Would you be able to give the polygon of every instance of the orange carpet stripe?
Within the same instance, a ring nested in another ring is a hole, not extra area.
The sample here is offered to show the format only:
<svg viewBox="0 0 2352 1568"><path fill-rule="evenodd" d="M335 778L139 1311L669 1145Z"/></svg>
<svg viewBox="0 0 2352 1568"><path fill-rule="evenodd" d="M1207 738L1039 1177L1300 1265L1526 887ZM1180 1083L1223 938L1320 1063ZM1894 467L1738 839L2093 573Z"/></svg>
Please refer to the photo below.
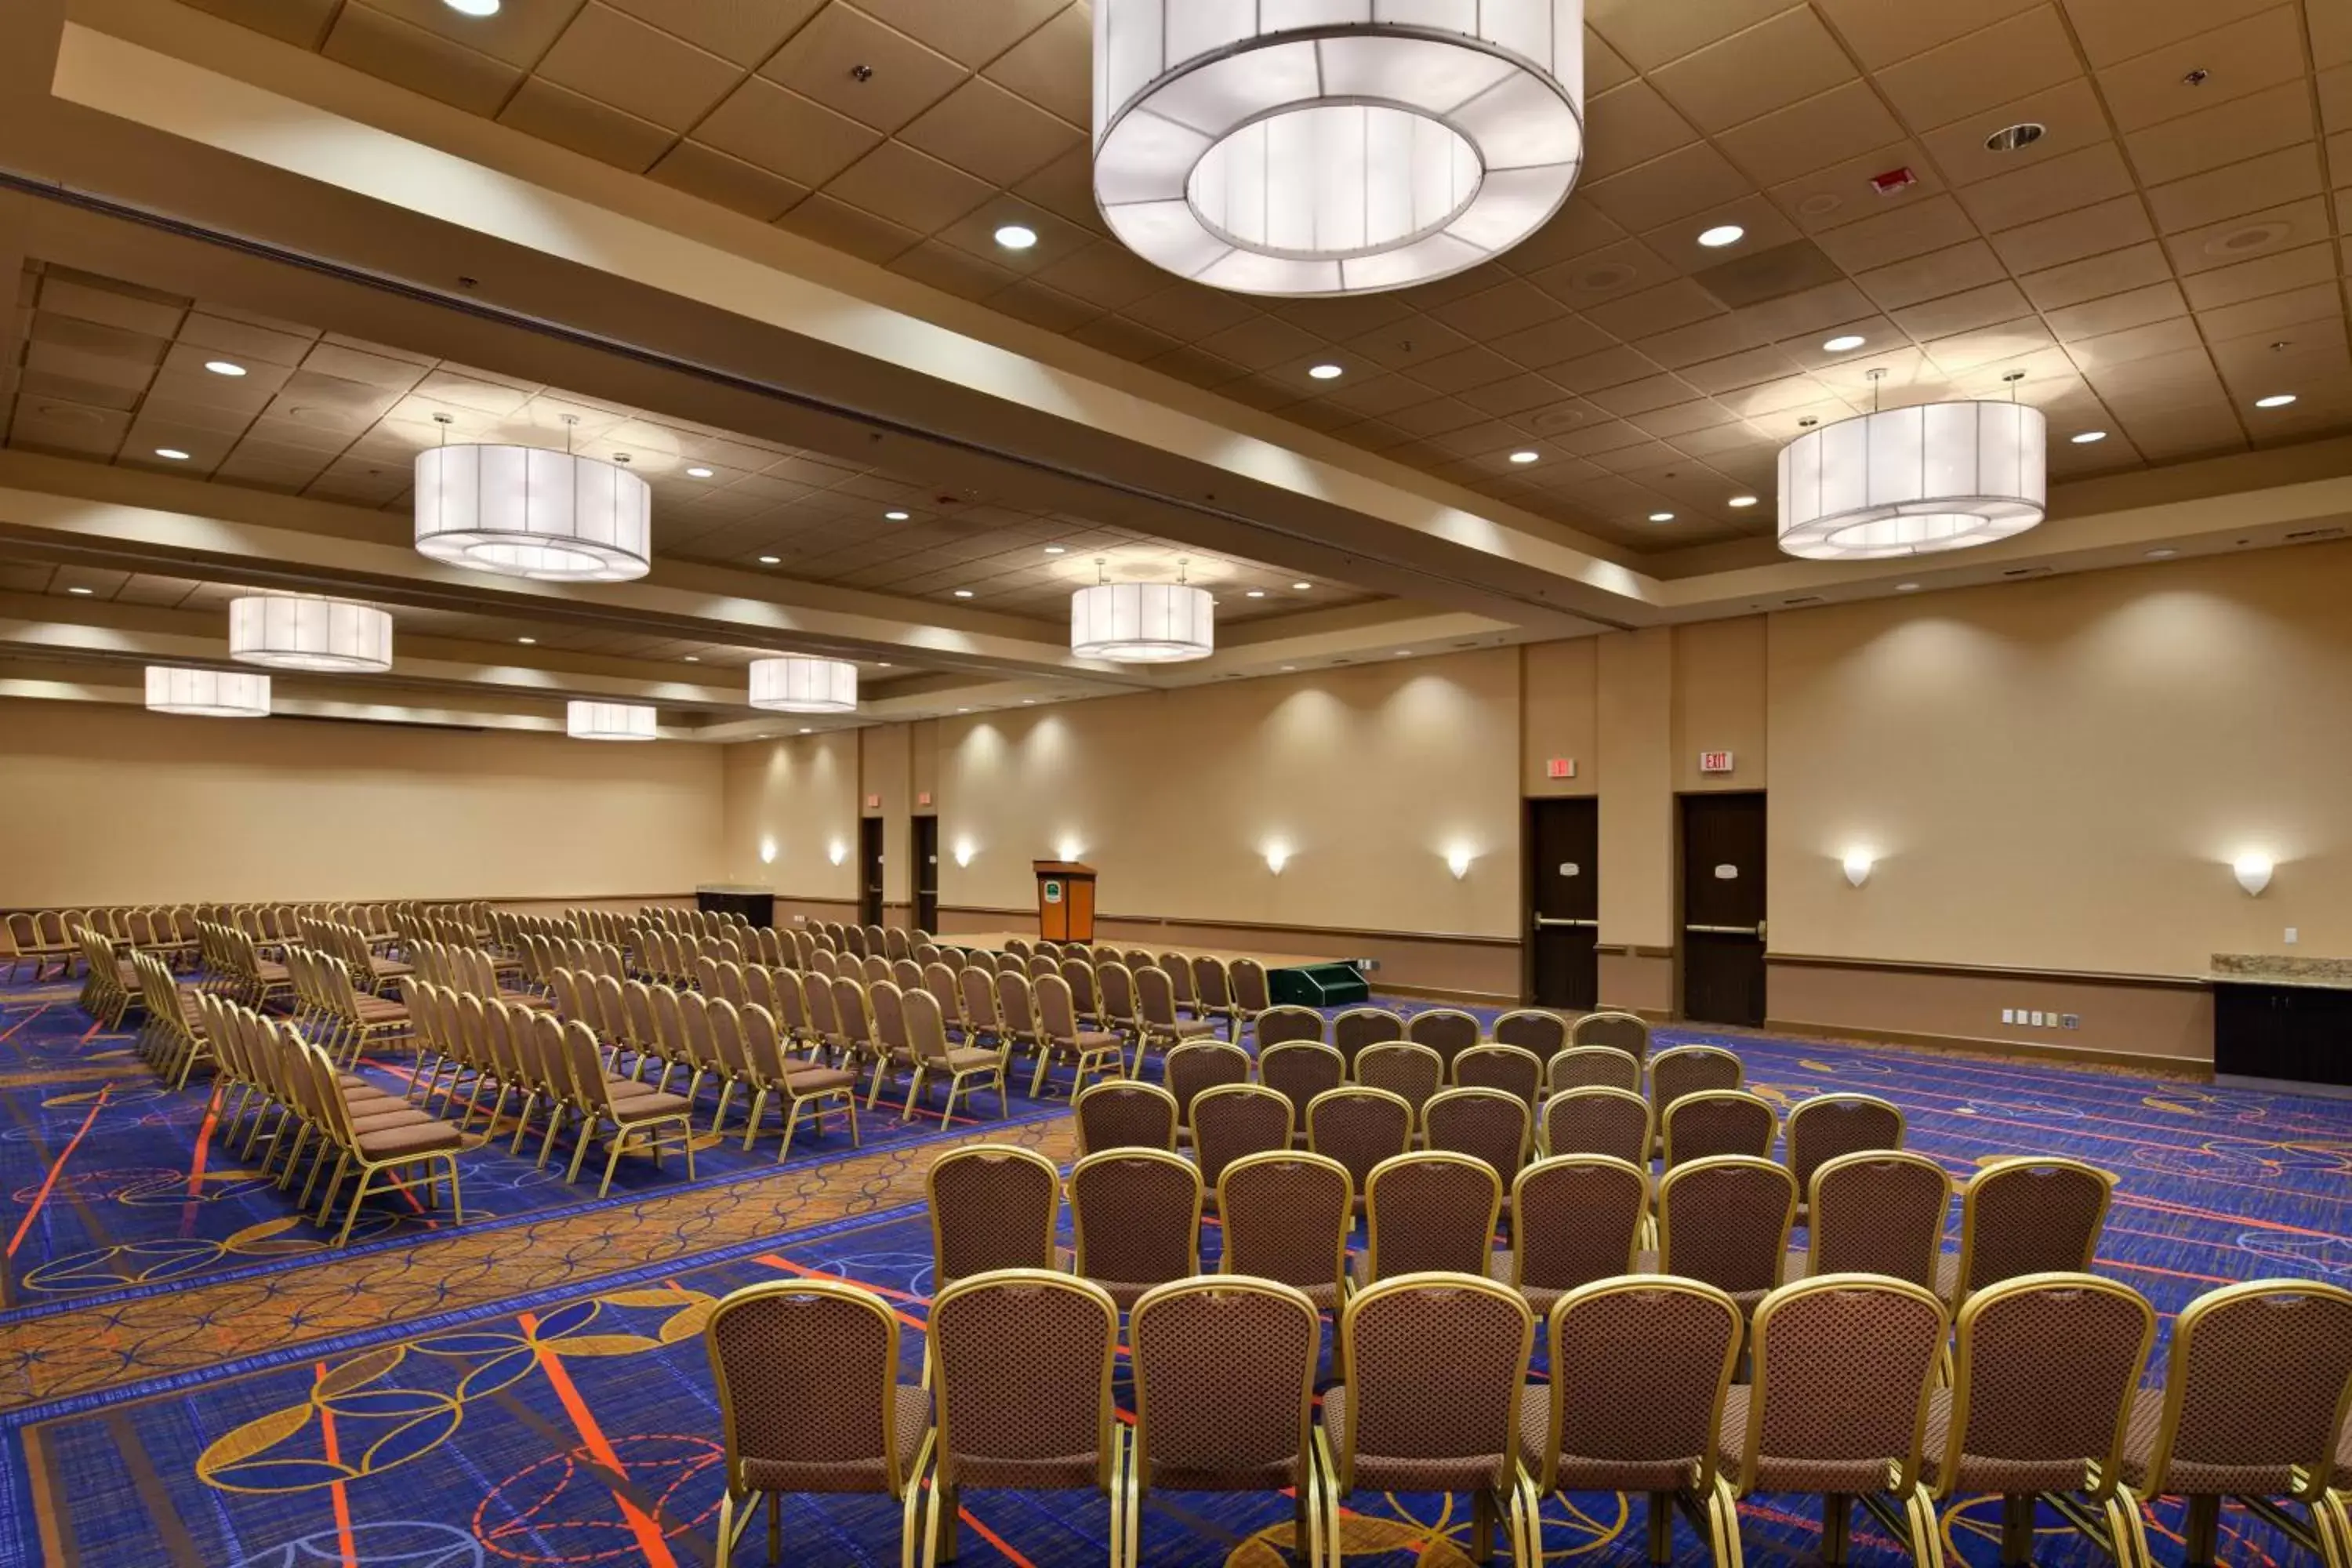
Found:
<svg viewBox="0 0 2352 1568"><path fill-rule="evenodd" d="M111 1084L102 1088L82 1122L52 1165L5 1249L5 1256L13 1258L18 1251L36 1218L50 1194L59 1174L110 1096Z"/></svg>
<svg viewBox="0 0 2352 1568"><path fill-rule="evenodd" d="M349 1503L346 1484L340 1479L329 1484L337 1532L341 1568L360 1568ZM320 1411L324 1458L329 1466L341 1466L339 1441L332 1413L320 1404ZM323 1382L330 1371L324 1363L314 1363L314 1384Z"/></svg>
<svg viewBox="0 0 2352 1568"><path fill-rule="evenodd" d="M2335 1233L2269 1219L2232 1215L2167 1200L2128 1195L2117 1193L2111 1201L2117 1205L2146 1209L2156 1213L2208 1219L2321 1239L2335 1239Z"/></svg>
<svg viewBox="0 0 2352 1568"><path fill-rule="evenodd" d="M809 1268L775 1254L757 1255L754 1259L802 1278L839 1281L841 1277L825 1271ZM887 1299L909 1302L929 1307L929 1301L926 1298L861 1281L845 1281ZM895 1309L893 1314L903 1323L920 1332L928 1332L928 1321Z"/></svg>
<svg viewBox="0 0 2352 1568"><path fill-rule="evenodd" d="M2104 1267L2217 1285L2238 1284L2237 1279L2169 1269L2153 1266L2131 1263L2107 1257L2101 1257L2096 1261Z"/></svg>
<svg viewBox="0 0 2352 1568"><path fill-rule="evenodd" d="M4 1043L14 1037L28 1025L42 1016L53 1004L43 1003L26 1017L8 1028L5 1033L0 1033L0 1043Z"/></svg>
<svg viewBox="0 0 2352 1568"><path fill-rule="evenodd" d="M959 1506L958 1518L1016 1568L1035 1568L1034 1563L984 1524L967 1509Z"/></svg>
<svg viewBox="0 0 2352 1568"><path fill-rule="evenodd" d="M627 1470L553 1350L536 1340L537 1315L527 1312L517 1315L523 1333L533 1341L536 1358L591 1456L615 1477L626 1478ZM614 1488L613 1495L635 1539L644 1562L653 1568L678 1568L658 1522L638 1507L625 1492Z"/></svg>

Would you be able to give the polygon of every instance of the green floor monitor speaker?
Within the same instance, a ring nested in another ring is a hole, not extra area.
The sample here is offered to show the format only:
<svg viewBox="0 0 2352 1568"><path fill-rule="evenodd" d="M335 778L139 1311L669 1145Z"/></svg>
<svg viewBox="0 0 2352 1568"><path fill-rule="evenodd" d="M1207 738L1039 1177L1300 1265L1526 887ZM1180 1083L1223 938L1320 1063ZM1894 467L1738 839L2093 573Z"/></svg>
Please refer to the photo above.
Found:
<svg viewBox="0 0 2352 1568"><path fill-rule="evenodd" d="M1268 975L1271 998L1276 1004L1292 1004L1316 1007L1358 1004L1368 1000L1370 989L1363 975L1351 963L1334 962L1272 970Z"/></svg>

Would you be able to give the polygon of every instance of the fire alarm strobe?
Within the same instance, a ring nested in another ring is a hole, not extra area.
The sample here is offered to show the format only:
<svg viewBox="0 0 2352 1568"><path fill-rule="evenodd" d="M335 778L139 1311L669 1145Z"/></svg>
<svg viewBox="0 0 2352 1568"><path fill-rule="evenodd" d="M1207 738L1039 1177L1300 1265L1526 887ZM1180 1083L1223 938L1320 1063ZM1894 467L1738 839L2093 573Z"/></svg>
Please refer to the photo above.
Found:
<svg viewBox="0 0 2352 1568"><path fill-rule="evenodd" d="M1893 195L1917 184L1917 177L1911 168L1905 166L1874 175L1871 182L1875 192L1882 196Z"/></svg>

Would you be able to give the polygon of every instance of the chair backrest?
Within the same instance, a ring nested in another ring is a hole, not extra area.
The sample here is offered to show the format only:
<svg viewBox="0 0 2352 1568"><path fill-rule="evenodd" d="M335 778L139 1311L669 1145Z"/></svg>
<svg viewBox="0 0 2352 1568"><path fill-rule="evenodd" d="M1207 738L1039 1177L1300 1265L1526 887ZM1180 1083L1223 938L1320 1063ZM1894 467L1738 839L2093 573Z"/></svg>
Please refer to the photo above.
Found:
<svg viewBox="0 0 2352 1568"><path fill-rule="evenodd" d="M2007 1480L2025 1479L2016 1492L2076 1490L2095 1466L2105 1495L2117 1477L2131 1405L2153 1342L2157 1316L2147 1300L2127 1286L2087 1273L2026 1275L1985 1288L1958 1315L1950 1414L1937 1470L1938 1494L1949 1496L1961 1485L1962 1455L1994 1465ZM2005 1473L2022 1465L2047 1472L2023 1477Z"/></svg>
<svg viewBox="0 0 2352 1568"><path fill-rule="evenodd" d="M1542 1009L1517 1009L1499 1015L1491 1029L1491 1037L1496 1043L1510 1045L1531 1051L1545 1062L1569 1047L1570 1021L1560 1015Z"/></svg>
<svg viewBox="0 0 2352 1568"><path fill-rule="evenodd" d="M1117 1148L1146 1148L1173 1152L1177 1144L1178 1110L1175 1097L1159 1085L1131 1080L1111 1080L1094 1083L1079 1094L1076 1106L1080 1148L1087 1154Z"/></svg>
<svg viewBox="0 0 2352 1568"><path fill-rule="evenodd" d="M940 999L928 989L917 989L904 994L898 1000L908 1047L916 1060L940 1066L948 1062L950 1047L945 1017Z"/></svg>
<svg viewBox="0 0 2352 1568"><path fill-rule="evenodd" d="M1415 1013L1406 1021L1405 1037L1435 1051L1445 1065L1448 1080L1453 1081L1454 1065L1459 1056L1481 1043L1481 1026L1475 1014L1454 1008L1433 1008Z"/></svg>
<svg viewBox="0 0 2352 1568"><path fill-rule="evenodd" d="M901 1469L898 1426L898 1321L878 1296L844 1280L806 1279L761 1283L730 1293L713 1307L703 1334L720 1405L728 1488L739 1493L759 1487L782 1491L878 1490L899 1497L908 1479Z"/></svg>
<svg viewBox="0 0 2352 1568"><path fill-rule="evenodd" d="M1255 1042L1261 1053L1273 1045L1299 1040L1321 1043L1325 1037L1326 1021L1321 1014L1315 1009L1293 1004L1281 1004L1266 1009L1255 1021L1253 1027Z"/></svg>
<svg viewBox="0 0 2352 1568"><path fill-rule="evenodd" d="M1550 1408L1542 1467L1536 1479L1546 1495L1561 1484L1615 1480L1609 1472L1657 1467L1706 1496L1713 1489L1724 1405L1742 1340L1744 1316L1727 1293L1699 1281L1666 1277L1606 1279L1571 1289L1552 1306L1547 1340ZM1560 1474L1563 1454L1599 1473L1589 1477Z"/></svg>
<svg viewBox="0 0 2352 1568"><path fill-rule="evenodd" d="M1635 1013L1608 1008L1580 1016L1570 1028L1570 1046L1604 1045L1622 1049L1643 1063L1648 1059L1651 1038L1650 1026Z"/></svg>
<svg viewBox="0 0 2352 1568"><path fill-rule="evenodd" d="M1474 1046L1456 1056L1452 1062L1452 1082L1460 1087L1495 1089L1520 1099L1532 1115L1543 1090L1544 1064L1542 1058L1523 1047L1498 1043Z"/></svg>
<svg viewBox="0 0 2352 1568"><path fill-rule="evenodd" d="M929 993L938 1004L943 1019L960 1026L963 1019L962 999L955 969L941 961L920 965L919 972L920 988Z"/></svg>
<svg viewBox="0 0 2352 1568"><path fill-rule="evenodd" d="M914 983L919 983L919 970L913 967L909 960L893 961L878 954L870 953L863 959L860 972L864 980L870 984L883 983L899 984L898 963L909 964L909 980Z"/></svg>
<svg viewBox="0 0 2352 1568"><path fill-rule="evenodd" d="M1916 1487L1934 1375L1947 1340L1948 1321L1937 1296L1921 1287L1874 1276L1829 1274L1775 1289L1756 1309L1752 1336L1752 1379L1738 1489L1805 1490L1809 1467L1868 1462L1875 1479L1882 1465L1891 1471L1886 1489L1901 1497Z"/></svg>
<svg viewBox="0 0 2352 1568"><path fill-rule="evenodd" d="M1615 1088L1593 1087L1554 1092L1542 1110L1543 1150L1549 1157L1574 1153L1604 1154L1646 1168L1651 1157L1653 1123L1650 1104L1638 1094Z"/></svg>
<svg viewBox="0 0 2352 1568"><path fill-rule="evenodd" d="M1189 1006L1194 1000L1192 960L1181 952L1169 952L1160 955L1157 964L1169 977L1176 1000L1181 1005Z"/></svg>
<svg viewBox="0 0 2352 1568"><path fill-rule="evenodd" d="M1651 1185L1646 1168L1605 1155L1559 1155L1529 1164L1519 1173L1512 1188L1512 1258L1516 1283L1523 1289L1564 1289L1633 1272L1650 1200Z"/></svg>
<svg viewBox="0 0 2352 1568"><path fill-rule="evenodd" d="M1373 1169L1386 1159L1408 1151L1416 1116L1411 1103L1391 1091L1369 1086L1344 1086L1318 1096L1307 1107L1306 1121L1310 1150L1335 1159L1347 1169L1358 1193L1362 1193Z"/></svg>
<svg viewBox="0 0 2352 1568"><path fill-rule="evenodd" d="M1229 971L1221 960L1208 955L1196 955L1191 961L1195 998L1205 1007L1214 1009L1228 1007L1233 1000Z"/></svg>
<svg viewBox="0 0 2352 1568"><path fill-rule="evenodd" d="M1412 1471L1437 1484L1411 1489L1465 1490L1507 1487L1516 1468L1517 1421L1532 1348L1535 1317L1520 1295L1492 1280L1465 1274L1402 1275L1370 1285L1350 1300L1340 1323L1349 1391L1334 1454L1341 1496L1354 1488L1360 1456L1410 1462Z"/></svg>
<svg viewBox="0 0 2352 1568"><path fill-rule="evenodd" d="M1195 1155L1205 1184L1213 1192L1226 1167L1234 1161L1253 1153L1289 1150L1295 1129L1295 1112L1289 1099L1261 1085L1235 1081L1215 1084L1202 1089L1192 1101L1191 1115Z"/></svg>
<svg viewBox="0 0 2352 1568"><path fill-rule="evenodd" d="M1348 1063L1351 1077L1356 1075L1358 1060L1364 1048L1376 1043L1408 1039L1405 1022L1402 1016L1386 1008L1366 1006L1348 1009L1335 1017L1332 1026L1332 1041Z"/></svg>
<svg viewBox="0 0 2352 1568"><path fill-rule="evenodd" d="M1076 1002L1071 986L1062 975L1049 971L1033 979L1033 996L1037 1010L1038 1028L1050 1040L1066 1043L1074 1040L1078 1028Z"/></svg>
<svg viewBox="0 0 2352 1568"><path fill-rule="evenodd" d="M1354 1079L1366 1087L1386 1089L1403 1098L1412 1108L1417 1129L1423 1109L1444 1084L1444 1063L1430 1047L1396 1038L1369 1045L1352 1059Z"/></svg>
<svg viewBox="0 0 2352 1568"><path fill-rule="evenodd" d="M1801 1194L1810 1194L1814 1173L1827 1161L1854 1152L1899 1150L1903 1148L1906 1122L1900 1109L1884 1099L1856 1092L1811 1096L1790 1108L1786 1118L1784 1156Z"/></svg>
<svg viewBox="0 0 2352 1568"><path fill-rule="evenodd" d="M1251 1065L1248 1054L1236 1045L1206 1039L1182 1043L1169 1050L1163 1065L1163 1082L1177 1102L1180 1126L1192 1127L1192 1108L1198 1094L1210 1088L1247 1082Z"/></svg>
<svg viewBox="0 0 2352 1568"><path fill-rule="evenodd" d="M1248 1015L1254 1016L1271 1005L1266 971L1260 961L1242 956L1232 961L1229 970L1233 1003Z"/></svg>
<svg viewBox="0 0 2352 1568"><path fill-rule="evenodd" d="M1061 960L1057 957L1040 952L1031 955L1026 961L1026 970L1033 981L1048 976L1059 977Z"/></svg>
<svg viewBox="0 0 2352 1568"><path fill-rule="evenodd" d="M1809 1272L1819 1274L1856 1272L1882 1274L1934 1289L1942 1238L1950 1206L1951 1183L1942 1165L1926 1156L1896 1151L1863 1151L1834 1157L1817 1167L1809 1198Z"/></svg>
<svg viewBox="0 0 2352 1568"><path fill-rule="evenodd" d="M1118 1469L1111 1377L1118 1342L1118 1310L1111 1296L1091 1282L1043 1269L1023 1269L960 1279L938 1291L928 1319L937 1408L938 1485L1068 1488L1080 1479L1108 1494Z"/></svg>
<svg viewBox="0 0 2352 1568"><path fill-rule="evenodd" d="M982 1272L1009 1268L1052 1268L1055 1263L1054 1239L1061 1195L1060 1177L1053 1163L1033 1151L1013 1145L982 1144L959 1147L940 1156L927 1172L926 1187L934 1245L934 1288Z"/></svg>
<svg viewBox="0 0 2352 1568"><path fill-rule="evenodd" d="M1007 1035L1016 1038L1031 1038L1038 1032L1039 1025L1033 985L1026 973L1008 966L996 976L994 987L1001 1026Z"/></svg>
<svg viewBox="0 0 2352 1568"><path fill-rule="evenodd" d="M2090 1272L2116 1178L2079 1160L2025 1156L2000 1161L1978 1170L1963 1189L1962 1239L1956 1305L1965 1302L1967 1293L2000 1280L2032 1272Z"/></svg>
<svg viewBox="0 0 2352 1568"><path fill-rule="evenodd" d="M1126 963L1112 959L1097 965L1094 972L1102 1016L1123 1026L1132 1028L1139 1023L1134 973Z"/></svg>
<svg viewBox="0 0 2352 1568"><path fill-rule="evenodd" d="M877 1027L870 989L864 982L844 975L830 983L836 1026L841 1037L855 1049L871 1051L877 1048ZM888 988L896 994L888 981L878 984Z"/></svg>
<svg viewBox="0 0 2352 1568"><path fill-rule="evenodd" d="M1352 1226L1357 1188L1344 1165L1328 1157L1293 1150L1248 1154L1228 1163L1220 1175L1217 1192L1223 1246L1220 1266L1223 1272L1271 1279L1302 1289L1328 1289L1336 1309L1346 1269L1346 1242Z"/></svg>
<svg viewBox="0 0 2352 1568"><path fill-rule="evenodd" d="M919 989L924 982L923 967L910 958L904 955L888 960L883 976L905 990ZM873 964L869 962L867 972L869 980L876 977Z"/></svg>
<svg viewBox="0 0 2352 1568"><path fill-rule="evenodd" d="M1736 1295L1769 1289L1780 1284L1796 1202L1794 1184L1784 1166L1755 1156L1726 1155L1696 1161L1667 1170L1658 1188L1659 1271L1705 1280Z"/></svg>
<svg viewBox="0 0 2352 1568"><path fill-rule="evenodd" d="M956 973L955 981L962 1015L974 1029L993 1032L1001 1024L994 968L972 964Z"/></svg>
<svg viewBox="0 0 2352 1568"><path fill-rule="evenodd" d="M1316 1097L1345 1083L1348 1069L1344 1059L1335 1048L1316 1041L1296 1040L1271 1046L1261 1045L1257 1060L1259 1081L1292 1100L1295 1121L1299 1128L1305 1128L1307 1110Z"/></svg>
<svg viewBox="0 0 2352 1568"><path fill-rule="evenodd" d="M1444 1152L1422 1151L1402 1153L1383 1161L1372 1169L1365 1188L1370 1279L1433 1270L1486 1276L1504 1187L1493 1169L1482 1160Z"/></svg>
<svg viewBox="0 0 2352 1568"><path fill-rule="evenodd" d="M1664 1110L1663 1137L1665 1164L1668 1168L1696 1159L1723 1154L1769 1155L1777 1129L1777 1119L1770 1104L1759 1097L1740 1090L1703 1090L1679 1097Z"/></svg>
<svg viewBox="0 0 2352 1568"><path fill-rule="evenodd" d="M1463 1154L1485 1162L1496 1174L1500 1191L1507 1191L1526 1162L1531 1142L1532 1114L1527 1102L1505 1090L1473 1087L1442 1090L1422 1108L1427 1148Z"/></svg>
<svg viewBox="0 0 2352 1568"><path fill-rule="evenodd" d="M1593 1046L1569 1047L1549 1059L1547 1072L1549 1088L1554 1095L1579 1088L1605 1087L1639 1094L1643 1088L1643 1071L1640 1060L1614 1047Z"/></svg>
<svg viewBox="0 0 2352 1568"><path fill-rule="evenodd" d="M1176 1025L1180 995L1171 973L1156 965L1148 965L1133 971L1139 1015L1145 1024L1163 1028Z"/></svg>
<svg viewBox="0 0 2352 1568"><path fill-rule="evenodd" d="M908 933L903 928L890 927L882 931L882 950L885 955L894 960L911 957L911 946Z"/></svg>
<svg viewBox="0 0 2352 1568"><path fill-rule="evenodd" d="M1099 1012L1095 967L1089 961L1080 958L1067 958L1063 961L1060 967L1061 977L1068 985L1075 1006L1081 1016L1097 1016Z"/></svg>
<svg viewBox="0 0 2352 1568"><path fill-rule="evenodd" d="M1321 1342L1320 1321L1313 1301L1294 1287L1231 1275L1172 1282L1154 1288L1135 1303L1129 1317L1129 1352L1135 1393L1133 1473L1142 1489L1157 1482L1183 1490L1211 1479L1229 1488L1279 1474L1300 1497L1309 1491L1315 1381Z"/></svg>
<svg viewBox="0 0 2352 1568"><path fill-rule="evenodd" d="M1651 1098L1661 1128L1672 1105L1685 1095L1713 1090L1738 1090L1743 1086L1744 1068L1737 1055L1712 1046L1696 1045L1673 1047L1660 1053L1648 1063Z"/></svg>
<svg viewBox="0 0 2352 1568"><path fill-rule="evenodd" d="M1076 1243L1076 1272L1082 1278L1124 1286L1146 1287L1198 1275L1203 1190L1201 1173L1189 1160L1157 1149L1122 1148L1090 1153L1075 1163L1067 1182Z"/></svg>
<svg viewBox="0 0 2352 1568"><path fill-rule="evenodd" d="M2332 1284L2294 1279L2265 1279L2222 1287L2192 1300L2174 1323L2160 1415L2143 1491L2147 1495L2196 1490L2264 1495L2285 1493L2296 1467L2314 1478L2329 1474L2352 1398L2352 1292ZM2217 1478L2217 1484L2198 1485L2199 1470Z"/></svg>

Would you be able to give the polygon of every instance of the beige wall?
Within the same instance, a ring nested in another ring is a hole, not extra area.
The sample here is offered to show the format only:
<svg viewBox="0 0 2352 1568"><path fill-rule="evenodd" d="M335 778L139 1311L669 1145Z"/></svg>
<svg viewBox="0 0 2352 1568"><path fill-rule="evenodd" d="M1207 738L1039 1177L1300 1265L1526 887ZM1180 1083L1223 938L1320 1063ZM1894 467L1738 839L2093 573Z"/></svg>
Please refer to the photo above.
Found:
<svg viewBox="0 0 2352 1568"><path fill-rule="evenodd" d="M723 749L723 845L728 880L814 902L804 911L827 919L854 919L857 896L856 858L858 837L861 731L845 731L729 746Z"/></svg>
<svg viewBox="0 0 2352 1568"><path fill-rule="evenodd" d="M0 704L0 905L478 896L526 900L678 893L720 873L719 758L714 747L597 744L510 731L462 733L375 725L175 718L115 706L24 700Z"/></svg>

